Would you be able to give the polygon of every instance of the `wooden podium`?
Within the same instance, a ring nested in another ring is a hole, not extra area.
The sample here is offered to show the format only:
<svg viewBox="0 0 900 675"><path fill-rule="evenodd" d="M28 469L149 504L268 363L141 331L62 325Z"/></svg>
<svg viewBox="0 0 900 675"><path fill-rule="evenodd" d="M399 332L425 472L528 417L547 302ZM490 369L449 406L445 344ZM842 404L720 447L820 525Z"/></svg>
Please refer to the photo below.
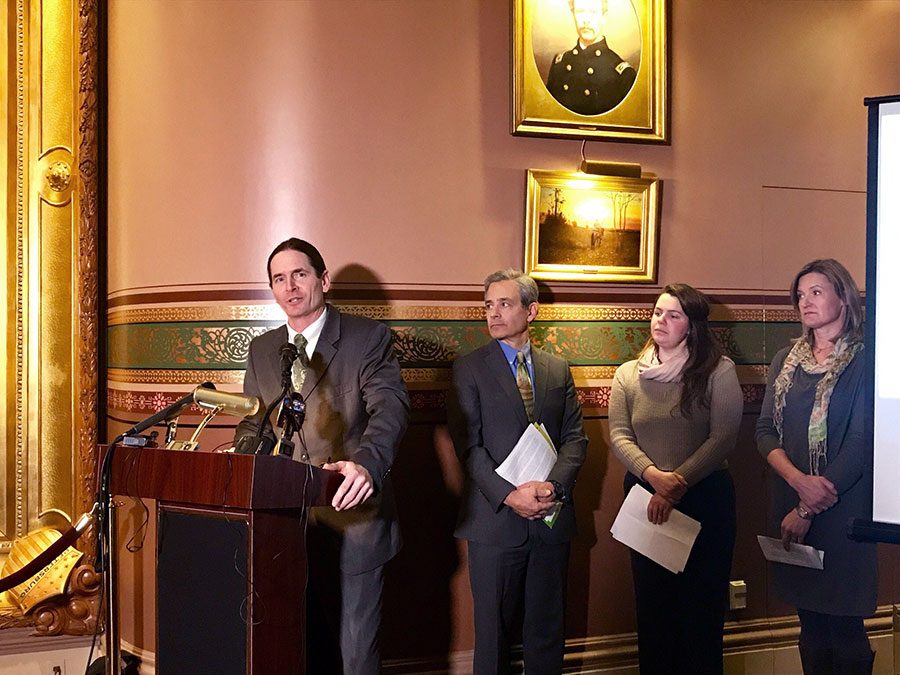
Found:
<svg viewBox="0 0 900 675"><path fill-rule="evenodd" d="M305 509L329 503L342 478L339 474L281 457L223 454L117 446L112 460L111 494L155 499L158 503L157 526L157 673L278 674L305 673L305 590L306 580Z"/></svg>

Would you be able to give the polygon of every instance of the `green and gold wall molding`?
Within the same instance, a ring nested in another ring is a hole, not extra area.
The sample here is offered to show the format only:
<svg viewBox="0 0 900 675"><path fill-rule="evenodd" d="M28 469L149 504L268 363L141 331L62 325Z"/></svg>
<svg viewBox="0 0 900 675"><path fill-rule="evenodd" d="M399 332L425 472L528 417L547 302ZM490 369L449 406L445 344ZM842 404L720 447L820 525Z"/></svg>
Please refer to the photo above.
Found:
<svg viewBox="0 0 900 675"><path fill-rule="evenodd" d="M283 324L283 315L277 305L223 302L187 304L181 296L177 305L154 303L133 306L121 302L110 310L107 332L108 398L110 416L119 420L137 420L178 399L184 392L202 381L211 381L224 390L239 391L251 339ZM390 328L414 412L430 418L442 417L454 359L488 342L482 306L470 304L397 304L339 303L341 311L380 320ZM592 305L543 305L531 331L535 345L568 360L587 416L605 416L614 368L635 356L649 336L650 301L639 306ZM714 305L711 317L713 330L729 357L735 361L747 405L754 406L761 401L767 366L776 352L800 332L793 309L782 306L759 306L755 297L752 305Z"/></svg>

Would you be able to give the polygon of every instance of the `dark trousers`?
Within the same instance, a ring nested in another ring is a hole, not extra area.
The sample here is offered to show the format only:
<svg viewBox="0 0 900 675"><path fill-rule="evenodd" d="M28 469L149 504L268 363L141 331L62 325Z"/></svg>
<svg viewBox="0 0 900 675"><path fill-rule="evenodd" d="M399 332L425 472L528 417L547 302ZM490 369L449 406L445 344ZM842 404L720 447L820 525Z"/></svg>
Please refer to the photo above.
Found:
<svg viewBox="0 0 900 675"><path fill-rule="evenodd" d="M801 628L799 646L804 667L804 672L808 675L822 675L822 673L856 673L871 672L872 652L862 617L830 615L801 609L797 609ZM857 668L850 668L849 664L857 664Z"/></svg>
<svg viewBox="0 0 900 675"><path fill-rule="evenodd" d="M312 675L376 675L381 671L378 638L381 616L383 581L383 567L353 575L342 573L339 563L339 544L333 533L312 526L307 530L308 568L307 599L307 672Z"/></svg>
<svg viewBox="0 0 900 675"><path fill-rule="evenodd" d="M701 522L702 526L683 573L674 574L633 550L631 556L636 601L640 671L642 675L714 675L723 673L722 649L725 613L736 528L734 481L725 469L713 473L691 488L676 508L683 513ZM639 480L629 473L624 481L626 494ZM651 494L654 490L649 484L640 482Z"/></svg>
<svg viewBox="0 0 900 675"><path fill-rule="evenodd" d="M474 675L491 675L511 672L510 647L521 632L526 672L538 675L551 675L562 672L564 645L564 615L569 553L569 543L545 544L536 536L531 536L522 547L508 548L468 541L469 573L474 604L475 636ZM547 527L540 521L528 524L530 528Z"/></svg>

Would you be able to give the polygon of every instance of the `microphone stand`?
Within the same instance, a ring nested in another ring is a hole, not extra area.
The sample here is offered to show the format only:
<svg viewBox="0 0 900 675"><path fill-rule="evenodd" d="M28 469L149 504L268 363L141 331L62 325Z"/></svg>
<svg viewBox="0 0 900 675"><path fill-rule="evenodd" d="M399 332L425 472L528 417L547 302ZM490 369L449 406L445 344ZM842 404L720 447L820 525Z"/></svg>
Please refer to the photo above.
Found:
<svg viewBox="0 0 900 675"><path fill-rule="evenodd" d="M278 349L281 359L281 377L282 391L267 407L259 424L252 443L253 452L258 455L274 453L275 447L267 449L262 440L263 430L267 424L271 428L270 416L278 404L284 401L292 389L292 372L293 364L299 353L295 344L287 342ZM282 441L278 441L279 446Z"/></svg>
<svg viewBox="0 0 900 675"><path fill-rule="evenodd" d="M106 651L104 672L108 675L121 675L121 656L119 632L117 573L117 556L116 551L117 541L114 512L115 507L110 488L112 458L116 445L124 439L125 434L120 434L108 446L101 469L97 502L98 508L96 528L97 543L96 548L96 570L103 575L103 588L106 598L105 625L105 643Z"/></svg>

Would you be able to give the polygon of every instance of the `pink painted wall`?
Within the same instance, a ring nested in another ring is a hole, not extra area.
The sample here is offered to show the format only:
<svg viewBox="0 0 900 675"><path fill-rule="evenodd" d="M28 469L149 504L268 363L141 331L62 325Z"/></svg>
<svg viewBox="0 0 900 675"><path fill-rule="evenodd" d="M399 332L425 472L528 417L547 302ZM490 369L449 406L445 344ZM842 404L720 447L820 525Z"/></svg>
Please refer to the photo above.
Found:
<svg viewBox="0 0 900 675"><path fill-rule="evenodd" d="M389 285L476 284L488 270L523 262L524 172L529 168L575 170L580 141L513 137L509 133L509 3L501 1L323 0L302 2L173 0L153 3L112 0L109 4L109 290L188 283L261 281L261 264L273 243L293 233L317 241L333 269L361 262ZM865 115L862 98L900 91L900 5L892 0L851 2L810 0L675 0L672 10L672 146L588 143L589 158L636 162L664 179L659 281L683 279L708 289L781 289L801 262L818 255L838 254L861 279L864 265Z"/></svg>
<svg viewBox="0 0 900 675"><path fill-rule="evenodd" d="M581 141L510 136L509 3L502 0L310 0L305 2L173 0L154 2L109 0L109 291L112 296L131 289L220 284L240 288L264 286L264 261L273 244L292 234L317 242L332 269L361 264L388 288L477 288L487 271L523 263L525 174L527 168L575 170ZM784 290L798 266L817 256L842 258L860 283L864 280L866 116L862 98L900 92L900 3L890 0L673 0L672 5L671 146L590 142L586 151L590 159L635 162L664 179L659 282L684 280L706 290ZM573 552L575 581L585 583L587 598L569 611L579 635L627 631L634 618L609 610L629 594L627 567L611 540L580 541ZM618 503L621 468L608 460L605 421L591 421L593 471L610 487L591 494L595 530L602 534ZM471 649L470 602L463 569L456 567L451 581L448 650ZM122 608L125 637L152 649L152 621L140 615L153 591L138 584L144 603ZM423 443L452 483L454 463L441 428L419 426L406 443ZM737 466L762 472L758 459L747 454ZM152 572L134 563L125 579L152 576ZM748 519L763 517L758 509L745 511ZM610 297L597 285L597 302ZM741 446L752 447L747 428Z"/></svg>

